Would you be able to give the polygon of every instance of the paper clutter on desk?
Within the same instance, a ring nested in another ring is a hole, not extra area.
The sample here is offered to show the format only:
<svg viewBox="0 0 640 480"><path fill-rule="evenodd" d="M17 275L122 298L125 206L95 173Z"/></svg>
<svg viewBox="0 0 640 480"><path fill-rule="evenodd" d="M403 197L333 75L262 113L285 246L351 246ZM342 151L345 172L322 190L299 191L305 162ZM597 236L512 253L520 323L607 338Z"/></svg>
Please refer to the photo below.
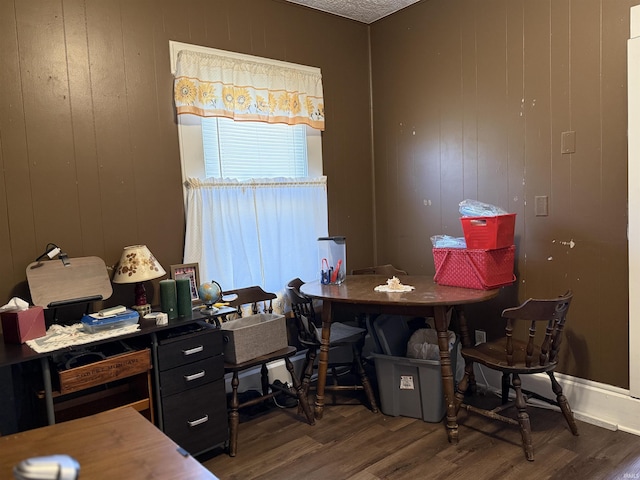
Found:
<svg viewBox="0 0 640 480"><path fill-rule="evenodd" d="M11 311L18 311L27 310L29 307L29 303L23 300L18 297L13 297L9 302L0 308L0 312Z"/></svg>

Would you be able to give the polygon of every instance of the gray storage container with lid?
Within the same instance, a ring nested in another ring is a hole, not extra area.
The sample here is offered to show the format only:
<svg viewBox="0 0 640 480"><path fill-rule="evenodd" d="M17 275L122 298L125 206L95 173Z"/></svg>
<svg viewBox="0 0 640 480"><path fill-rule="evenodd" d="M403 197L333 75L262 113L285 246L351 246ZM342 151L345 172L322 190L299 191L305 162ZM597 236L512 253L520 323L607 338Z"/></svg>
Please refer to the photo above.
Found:
<svg viewBox="0 0 640 480"><path fill-rule="evenodd" d="M381 351L371 353L374 359L381 403L381 409L384 414L392 416L403 416L422 419L427 422L437 423L443 419L446 412L441 375L440 361L415 359L406 357L406 347L412 332L408 325L409 317L382 315L372 321L370 332ZM456 372L456 360L459 343L457 339L451 351L452 371Z"/></svg>

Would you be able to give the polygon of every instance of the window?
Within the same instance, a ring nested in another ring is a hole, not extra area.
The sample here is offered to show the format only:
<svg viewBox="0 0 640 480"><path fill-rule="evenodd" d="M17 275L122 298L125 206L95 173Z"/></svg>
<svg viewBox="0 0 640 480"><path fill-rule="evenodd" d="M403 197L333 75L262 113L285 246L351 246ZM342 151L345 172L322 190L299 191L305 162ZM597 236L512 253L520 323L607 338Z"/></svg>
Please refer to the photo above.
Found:
<svg viewBox="0 0 640 480"><path fill-rule="evenodd" d="M279 177L298 178L307 176L307 154L306 125L271 124L260 122L237 122L227 118L202 118L202 134L205 177L230 178L245 180L258 177L265 178L275 178Z"/></svg>
<svg viewBox="0 0 640 480"><path fill-rule="evenodd" d="M203 117L192 114L179 114L178 125L187 226L183 262L199 263L201 278L217 280L225 291L257 284L272 292L281 291L289 280L299 277L306 281L317 277L319 269L317 262L317 238L327 235L326 179L322 175L321 132L309 126L234 120L222 117ZM210 50L171 42L172 68L179 49Z"/></svg>

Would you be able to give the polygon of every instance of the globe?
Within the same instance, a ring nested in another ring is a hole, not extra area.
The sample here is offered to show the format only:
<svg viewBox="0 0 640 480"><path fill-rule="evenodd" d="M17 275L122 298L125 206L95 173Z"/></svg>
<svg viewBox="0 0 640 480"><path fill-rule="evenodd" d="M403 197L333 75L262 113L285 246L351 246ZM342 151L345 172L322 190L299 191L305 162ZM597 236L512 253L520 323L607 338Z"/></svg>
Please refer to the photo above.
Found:
<svg viewBox="0 0 640 480"><path fill-rule="evenodd" d="M210 309L213 305L213 304L219 302L222 298L222 291L220 285L214 281L209 281L201 284L198 289L199 296L203 303L207 305Z"/></svg>

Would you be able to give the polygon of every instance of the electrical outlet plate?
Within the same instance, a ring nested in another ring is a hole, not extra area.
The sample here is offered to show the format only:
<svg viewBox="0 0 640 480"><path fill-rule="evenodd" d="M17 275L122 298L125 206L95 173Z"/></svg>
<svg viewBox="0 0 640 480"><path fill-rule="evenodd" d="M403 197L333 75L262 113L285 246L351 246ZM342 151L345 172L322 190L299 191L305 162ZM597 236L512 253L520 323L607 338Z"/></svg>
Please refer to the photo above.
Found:
<svg viewBox="0 0 640 480"><path fill-rule="evenodd" d="M548 196L535 196L535 216L548 216L549 212L548 207Z"/></svg>
<svg viewBox="0 0 640 480"><path fill-rule="evenodd" d="M476 345L487 342L486 341L486 332L483 330L475 330L475 343Z"/></svg>
<svg viewBox="0 0 640 480"><path fill-rule="evenodd" d="M561 150L562 154L568 154L575 153L576 147L576 131L566 131L561 133Z"/></svg>

